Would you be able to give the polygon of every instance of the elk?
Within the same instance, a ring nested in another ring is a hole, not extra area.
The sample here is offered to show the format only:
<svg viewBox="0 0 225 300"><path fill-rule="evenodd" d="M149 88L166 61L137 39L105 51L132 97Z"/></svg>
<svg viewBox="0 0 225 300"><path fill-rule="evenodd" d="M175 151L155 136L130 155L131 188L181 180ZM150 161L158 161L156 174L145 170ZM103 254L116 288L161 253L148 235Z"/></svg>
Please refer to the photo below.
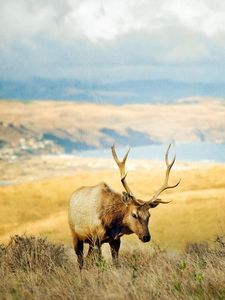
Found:
<svg viewBox="0 0 225 300"><path fill-rule="evenodd" d="M119 169L121 177L121 181L125 191L121 194L112 190L107 184L103 183L93 186L88 186L82 187L75 191L72 195L69 202L69 209L68 218L73 240L74 249L77 256L80 269L83 267L83 247L84 243L89 243L88 257L92 254L94 249L97 249L98 257L101 258L101 245L104 243L109 243L111 251L112 259L114 264L118 264L118 257L121 240L120 239L123 235L135 233L142 242L149 242L151 238L148 225L150 216L149 210L162 203L165 204L169 203L158 198L163 191L177 187L180 181L173 185L168 184L171 169L175 161L176 155L170 163L168 157L171 145L170 144L165 154L166 170L165 178L161 187L157 190L149 201L144 201L135 197L128 185L126 181L127 174L125 170L125 165L130 148L126 153L123 159L120 161L117 156L114 145L111 147L113 157Z"/></svg>

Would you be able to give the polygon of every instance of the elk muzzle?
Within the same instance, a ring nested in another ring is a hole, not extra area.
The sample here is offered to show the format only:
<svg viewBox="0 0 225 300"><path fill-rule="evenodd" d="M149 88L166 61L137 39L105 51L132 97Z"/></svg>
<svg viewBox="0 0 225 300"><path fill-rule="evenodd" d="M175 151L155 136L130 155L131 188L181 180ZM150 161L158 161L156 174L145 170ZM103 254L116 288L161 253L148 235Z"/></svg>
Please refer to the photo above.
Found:
<svg viewBox="0 0 225 300"><path fill-rule="evenodd" d="M145 235L144 237L143 235L142 241L145 242L149 242L151 238L151 236L149 235Z"/></svg>
<svg viewBox="0 0 225 300"><path fill-rule="evenodd" d="M150 234L145 234L147 235L140 236L139 239L143 242L145 243L150 241L151 239L151 238Z"/></svg>

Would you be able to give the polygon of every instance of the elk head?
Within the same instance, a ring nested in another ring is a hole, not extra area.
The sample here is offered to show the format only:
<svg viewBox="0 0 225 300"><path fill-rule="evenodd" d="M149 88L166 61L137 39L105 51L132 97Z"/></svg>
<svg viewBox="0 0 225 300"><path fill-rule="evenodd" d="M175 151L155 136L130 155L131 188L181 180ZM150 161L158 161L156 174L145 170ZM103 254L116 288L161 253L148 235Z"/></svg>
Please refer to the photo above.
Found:
<svg viewBox="0 0 225 300"><path fill-rule="evenodd" d="M175 188L180 183L180 179L175 185L170 185L168 184L170 172L176 158L175 155L171 163L169 163L168 157L171 144L170 144L166 152L165 156L165 160L167 168L164 181L162 185L155 193L149 201L144 201L136 198L127 184L126 179L127 174L125 170L125 165L127 157L129 153L129 149L122 160L120 161L117 156L114 145L111 148L113 157L115 161L119 168L121 179L122 184L126 192L123 192L121 198L123 202L127 208L126 213L124 217L124 225L126 226L129 233L134 233L138 236L141 241L146 242L150 241L151 237L148 226L150 216L149 209L154 208L160 204L160 203L165 204L170 203L157 198L161 193L167 189Z"/></svg>

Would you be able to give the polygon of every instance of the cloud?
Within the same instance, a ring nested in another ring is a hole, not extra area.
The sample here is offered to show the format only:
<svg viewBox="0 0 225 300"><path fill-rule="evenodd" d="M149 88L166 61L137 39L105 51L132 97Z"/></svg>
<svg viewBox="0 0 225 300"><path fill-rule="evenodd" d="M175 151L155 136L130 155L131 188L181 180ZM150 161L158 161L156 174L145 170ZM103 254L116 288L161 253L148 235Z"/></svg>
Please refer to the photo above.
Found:
<svg viewBox="0 0 225 300"><path fill-rule="evenodd" d="M28 1L24 0L1 0L0 22L1 34L2 38L14 38L19 36L30 37L41 34L44 34L56 37L72 39L84 37L94 41L111 40L123 35L142 30L150 32L160 29L165 29L172 26L182 26L186 30L197 31L208 36L212 36L225 31L225 5L222 1L202 0L197 1L191 0L160 0L162 1L148 0L85 0L81 1L75 0L38 0L40 1L32 0Z"/></svg>
<svg viewBox="0 0 225 300"><path fill-rule="evenodd" d="M225 4L221 1L204 0L196 1L192 0L188 1L184 0L173 0L166 5L168 13L170 13L177 17L180 23L185 27L191 30L195 30L201 32L207 36L212 36L225 31Z"/></svg>
<svg viewBox="0 0 225 300"><path fill-rule="evenodd" d="M192 64L193 78L202 76L210 79L212 75L207 73L207 69L218 77L224 75L220 64L225 61L225 2L217 0L160 0L59 0L1 0L0 17L0 66L1 76L9 77L18 76L61 76L93 76L116 76L118 70L123 70L118 74L123 78L131 76L131 70L134 78L138 74L143 77L160 76L166 77L175 73L179 74L189 69Z"/></svg>

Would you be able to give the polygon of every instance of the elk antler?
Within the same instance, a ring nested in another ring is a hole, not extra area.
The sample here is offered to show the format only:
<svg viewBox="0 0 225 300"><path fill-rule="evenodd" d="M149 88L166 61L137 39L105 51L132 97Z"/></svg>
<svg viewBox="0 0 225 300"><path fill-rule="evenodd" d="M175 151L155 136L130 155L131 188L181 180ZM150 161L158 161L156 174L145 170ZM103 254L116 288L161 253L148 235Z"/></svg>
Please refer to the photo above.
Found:
<svg viewBox="0 0 225 300"><path fill-rule="evenodd" d="M119 168L119 169L121 176L121 181L127 193L131 196L133 196L133 194L126 182L126 178L127 174L125 171L125 166L126 160L130 150L130 148L129 148L124 157L122 160L123 161L119 161L115 150L115 146L114 145L110 148L112 149L112 154L115 161Z"/></svg>
<svg viewBox="0 0 225 300"><path fill-rule="evenodd" d="M174 164L176 158L176 154L174 157L171 163L169 163L168 158L169 151L171 146L171 143L168 147L168 148L165 155L165 160L167 168L164 182L162 186L156 191L151 200L147 202L147 204L155 206L160 203L168 203L171 201L167 202L160 200L162 199L157 199L157 198L163 191L167 189L174 188L179 185L180 181L180 179L176 184L169 186L168 183L169 177L171 169Z"/></svg>

